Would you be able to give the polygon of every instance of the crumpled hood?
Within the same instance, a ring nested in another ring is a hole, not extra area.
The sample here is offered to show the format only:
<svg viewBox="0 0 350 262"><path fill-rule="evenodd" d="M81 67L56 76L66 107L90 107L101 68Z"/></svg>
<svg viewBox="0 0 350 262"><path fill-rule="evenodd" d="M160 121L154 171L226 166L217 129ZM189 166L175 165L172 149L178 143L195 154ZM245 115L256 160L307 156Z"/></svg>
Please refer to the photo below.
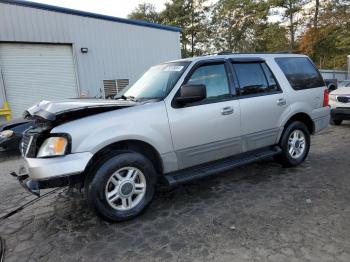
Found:
<svg viewBox="0 0 350 262"><path fill-rule="evenodd" d="M340 88L339 88L331 92L330 94L335 95L345 95L349 96L350 94L350 87L342 87Z"/></svg>
<svg viewBox="0 0 350 262"><path fill-rule="evenodd" d="M49 120L55 120L57 116L67 113L81 111L81 112L88 111L92 113L97 112L103 111L107 111L124 107L128 107L136 105L137 103L132 101L118 100L94 99L66 99L68 100L54 101L43 101L29 108L26 113L32 116L37 116Z"/></svg>

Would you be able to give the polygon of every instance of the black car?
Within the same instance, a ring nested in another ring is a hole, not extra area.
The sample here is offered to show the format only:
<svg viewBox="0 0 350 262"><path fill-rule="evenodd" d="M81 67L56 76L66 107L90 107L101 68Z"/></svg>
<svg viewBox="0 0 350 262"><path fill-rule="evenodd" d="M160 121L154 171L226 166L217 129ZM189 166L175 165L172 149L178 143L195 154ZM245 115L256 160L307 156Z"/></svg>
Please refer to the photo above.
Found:
<svg viewBox="0 0 350 262"><path fill-rule="evenodd" d="M0 155L6 153L20 153L20 144L22 137L24 131L31 127L33 122L29 120L26 120L22 118L18 118L4 124L0 126Z"/></svg>

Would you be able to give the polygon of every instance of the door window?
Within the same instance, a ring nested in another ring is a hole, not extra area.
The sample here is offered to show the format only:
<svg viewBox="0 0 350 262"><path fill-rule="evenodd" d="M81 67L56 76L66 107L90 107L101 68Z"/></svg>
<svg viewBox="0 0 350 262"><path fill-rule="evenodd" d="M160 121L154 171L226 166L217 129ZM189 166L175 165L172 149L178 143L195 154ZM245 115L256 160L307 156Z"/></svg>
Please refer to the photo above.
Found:
<svg viewBox="0 0 350 262"><path fill-rule="evenodd" d="M230 95L228 81L225 66L224 64L212 64L208 65L204 65L198 68L194 71L189 79L186 84L189 85L197 85L202 84L206 86L207 100L219 99Z"/></svg>
<svg viewBox="0 0 350 262"><path fill-rule="evenodd" d="M275 92L280 90L274 77L272 73L268 67L263 63L234 63L233 66L237 76L240 88L240 95L251 95L258 94Z"/></svg>

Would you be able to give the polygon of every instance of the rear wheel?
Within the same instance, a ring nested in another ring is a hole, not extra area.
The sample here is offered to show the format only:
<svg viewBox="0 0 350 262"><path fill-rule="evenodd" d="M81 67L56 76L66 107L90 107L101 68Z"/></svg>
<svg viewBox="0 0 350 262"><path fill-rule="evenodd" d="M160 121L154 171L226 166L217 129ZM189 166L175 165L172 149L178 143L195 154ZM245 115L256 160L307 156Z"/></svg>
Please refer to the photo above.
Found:
<svg viewBox="0 0 350 262"><path fill-rule="evenodd" d="M282 153L276 157L276 160L284 166L289 167L296 166L303 162L307 156L309 152L310 146L310 135L308 129L304 123L296 121L289 124L285 129L282 135L280 142L280 146L282 149Z"/></svg>
<svg viewBox="0 0 350 262"><path fill-rule="evenodd" d="M129 152L124 152L113 156L102 162L99 166L94 169L93 174L90 174L91 178L87 186L87 197L89 205L103 218L110 221L121 221L130 219L140 214L152 199L155 191L156 173L152 164L148 159L139 153Z"/></svg>
<svg viewBox="0 0 350 262"><path fill-rule="evenodd" d="M332 125L336 125L337 126L341 125L343 120L336 120L332 119L331 122Z"/></svg>

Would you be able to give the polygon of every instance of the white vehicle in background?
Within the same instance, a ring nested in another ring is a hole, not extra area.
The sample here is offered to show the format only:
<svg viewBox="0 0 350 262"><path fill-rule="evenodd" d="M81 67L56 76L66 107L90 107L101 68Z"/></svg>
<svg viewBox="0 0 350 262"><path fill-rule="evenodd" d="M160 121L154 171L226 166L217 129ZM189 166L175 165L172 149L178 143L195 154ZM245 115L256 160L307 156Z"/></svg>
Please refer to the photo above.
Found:
<svg viewBox="0 0 350 262"><path fill-rule="evenodd" d="M350 83L349 81L349 85L346 85L330 93L329 99L329 103L332 109L331 112L331 124L337 125L341 125L344 119L345 120L350 120Z"/></svg>

